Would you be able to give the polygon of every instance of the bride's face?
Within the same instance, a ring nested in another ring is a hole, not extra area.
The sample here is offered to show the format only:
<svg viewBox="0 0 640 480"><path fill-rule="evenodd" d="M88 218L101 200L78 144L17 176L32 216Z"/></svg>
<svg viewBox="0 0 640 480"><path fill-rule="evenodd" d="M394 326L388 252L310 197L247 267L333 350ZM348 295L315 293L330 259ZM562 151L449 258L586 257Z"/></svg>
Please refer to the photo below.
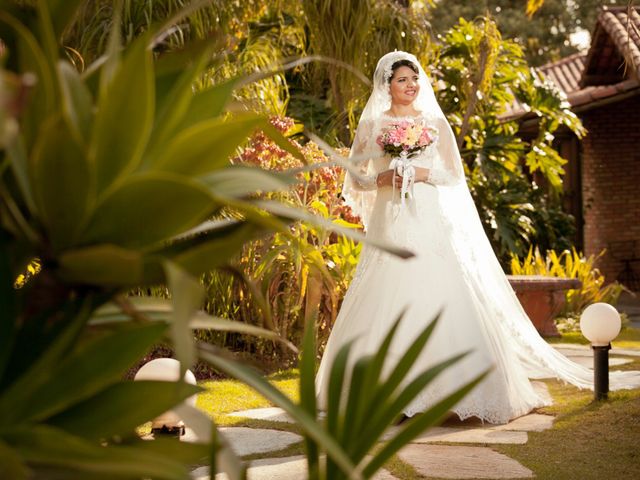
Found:
<svg viewBox="0 0 640 480"><path fill-rule="evenodd" d="M409 66L401 66L395 70L390 82L390 91L392 103L405 105L409 105L417 98L420 88L418 81L419 77Z"/></svg>

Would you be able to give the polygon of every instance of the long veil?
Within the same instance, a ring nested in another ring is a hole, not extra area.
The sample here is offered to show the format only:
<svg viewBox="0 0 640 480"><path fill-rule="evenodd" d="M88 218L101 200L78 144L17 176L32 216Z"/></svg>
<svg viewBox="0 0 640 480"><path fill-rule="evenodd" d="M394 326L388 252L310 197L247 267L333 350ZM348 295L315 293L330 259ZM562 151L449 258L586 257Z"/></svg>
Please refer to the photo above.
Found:
<svg viewBox="0 0 640 480"><path fill-rule="evenodd" d="M399 60L407 59L419 68L420 93L413 106L439 125L438 157L457 180L446 185L437 185L439 200L439 212L447 229L451 245L465 279L481 308L480 316L490 337L499 348L508 348L515 351L530 378L556 377L581 388L593 388L593 371L570 360L550 346L538 333L522 307L508 281L485 233L478 213L466 183L462 162L454 134L439 105L426 73L414 55L396 50L387 54L379 60L374 75L372 93L364 109L356 132L354 144L368 133L362 132L391 107L391 99L387 80L392 74L392 65ZM348 172L345 177L342 194L347 204L361 217L366 229L376 197L376 189L368 190L360 188L357 177ZM612 390L640 387L640 371L611 372L609 385ZM359 164L359 171L366 173L366 157L380 155L379 148L370 144L357 150L354 158Z"/></svg>

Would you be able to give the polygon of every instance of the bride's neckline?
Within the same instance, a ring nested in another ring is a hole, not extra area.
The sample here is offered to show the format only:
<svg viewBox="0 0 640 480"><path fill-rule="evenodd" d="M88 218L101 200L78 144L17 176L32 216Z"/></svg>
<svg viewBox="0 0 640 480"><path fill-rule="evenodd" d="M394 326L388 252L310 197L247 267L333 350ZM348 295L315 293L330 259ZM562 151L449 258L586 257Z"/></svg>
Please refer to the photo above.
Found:
<svg viewBox="0 0 640 480"><path fill-rule="evenodd" d="M420 118L424 116L423 112L419 111L417 115L403 115L399 116L388 114L390 113L384 112L382 113L382 117L386 118L395 119L415 119Z"/></svg>

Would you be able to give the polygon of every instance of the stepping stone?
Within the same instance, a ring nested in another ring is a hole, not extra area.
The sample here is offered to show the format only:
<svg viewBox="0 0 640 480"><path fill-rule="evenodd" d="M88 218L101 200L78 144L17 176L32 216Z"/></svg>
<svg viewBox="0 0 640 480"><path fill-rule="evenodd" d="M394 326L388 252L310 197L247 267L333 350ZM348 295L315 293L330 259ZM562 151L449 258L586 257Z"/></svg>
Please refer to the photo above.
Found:
<svg viewBox="0 0 640 480"><path fill-rule="evenodd" d="M410 464L421 474L429 477L461 479L507 479L534 478L533 472L516 461L504 455L485 447L452 446L411 444L401 449L398 455L404 461Z"/></svg>
<svg viewBox="0 0 640 480"><path fill-rule="evenodd" d="M561 350L558 351L568 357L573 361L585 367L593 369L593 355L591 355L587 352L580 352L579 354L575 353L571 355L567 355ZM633 359L614 357L609 357L609 365L612 366L621 365L633 362Z"/></svg>
<svg viewBox="0 0 640 480"><path fill-rule="evenodd" d="M523 444L527 443L528 437L526 432L521 431L498 430L486 428L461 428L439 427L433 427L412 441L412 443L418 444L431 443L468 443L491 444Z"/></svg>
<svg viewBox="0 0 640 480"><path fill-rule="evenodd" d="M303 480L307 479L307 462L304 456L287 457L255 460L251 462L247 472L248 480ZM194 480L209 480L208 466L192 471L191 475ZM375 480L398 480L386 470L381 470L372 478ZM224 473L220 473L215 476L215 480L228 480L228 476Z"/></svg>
<svg viewBox="0 0 640 480"><path fill-rule="evenodd" d="M488 427L493 430L512 431L519 431L528 432L533 431L538 432L546 430L552 427L555 416L532 413L515 419L505 425L499 425Z"/></svg>
<svg viewBox="0 0 640 480"><path fill-rule="evenodd" d="M233 451L239 456L244 456L253 454L270 452L280 450L303 440L301 436L293 433L269 429L258 429L242 427L225 427L219 429L228 441Z"/></svg>
<svg viewBox="0 0 640 480"><path fill-rule="evenodd" d="M294 421L283 409L276 407L271 407L269 408L262 408L239 411L233 413L227 414L227 416L236 417L243 417L252 419L273 421L275 422L294 423Z"/></svg>

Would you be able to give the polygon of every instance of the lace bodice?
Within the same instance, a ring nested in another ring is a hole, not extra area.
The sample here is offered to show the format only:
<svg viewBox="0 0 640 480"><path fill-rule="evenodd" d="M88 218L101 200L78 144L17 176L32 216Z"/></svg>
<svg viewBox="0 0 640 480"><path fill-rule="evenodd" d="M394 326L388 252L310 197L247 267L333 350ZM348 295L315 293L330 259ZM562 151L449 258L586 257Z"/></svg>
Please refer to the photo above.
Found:
<svg viewBox="0 0 640 480"><path fill-rule="evenodd" d="M342 192L342 196L355 213L360 216L366 230L372 213L377 194L376 178L379 173L388 169L391 158L376 141L383 128L392 123L404 120L424 122L438 131L438 141L412 159L416 167L428 168L428 183L440 187L450 187L465 182L465 175L451 128L444 116L431 115L423 112L420 116L412 117L394 117L384 113L371 120L361 120L351 149L350 158L355 170L346 174Z"/></svg>

